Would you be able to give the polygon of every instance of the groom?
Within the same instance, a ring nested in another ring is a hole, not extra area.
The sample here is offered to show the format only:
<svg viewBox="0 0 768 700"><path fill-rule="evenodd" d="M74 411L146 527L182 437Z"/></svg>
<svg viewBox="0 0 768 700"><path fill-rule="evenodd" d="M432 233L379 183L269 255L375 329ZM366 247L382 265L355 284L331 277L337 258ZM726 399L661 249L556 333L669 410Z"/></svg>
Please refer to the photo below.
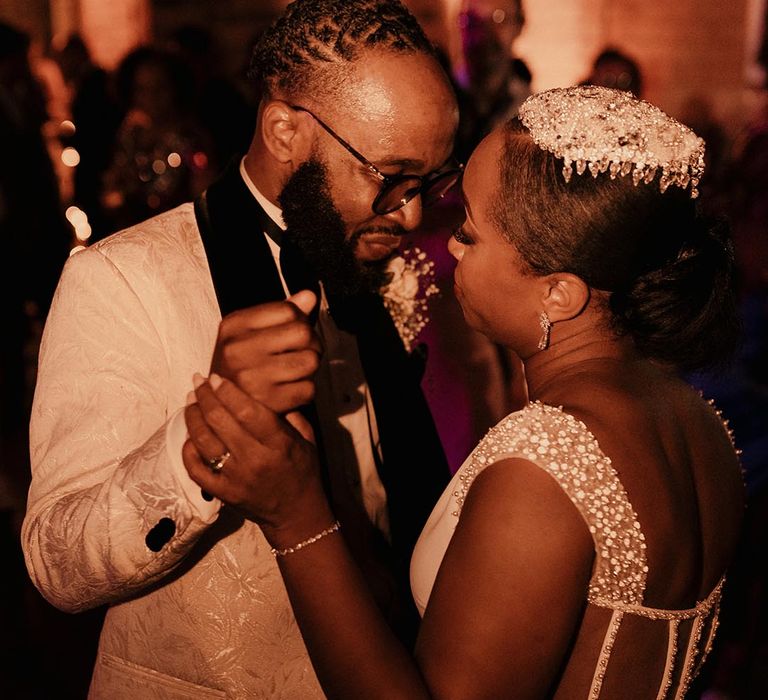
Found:
<svg viewBox="0 0 768 700"><path fill-rule="evenodd" d="M186 474L181 454L187 431L183 407L195 374L219 373L281 413L300 408L313 424L323 452L326 484L343 532L392 624L408 636L411 608L405 608L409 552L449 474L420 386L419 358L407 352L380 296L387 265L406 234L420 223L422 206L457 179L449 159L458 116L451 87L414 18L396 0L296 0L263 36L254 54L254 72L263 92L252 147L200 199L110 237L69 259L43 337L31 430L33 476L22 536L28 570L39 589L56 607L74 612L109 603L90 692L91 698L322 698L274 560L259 529L236 511L249 477L219 444L211 444L202 456L226 486L216 498L201 492ZM305 287L317 290L321 300L317 318L307 319L286 297Z"/></svg>

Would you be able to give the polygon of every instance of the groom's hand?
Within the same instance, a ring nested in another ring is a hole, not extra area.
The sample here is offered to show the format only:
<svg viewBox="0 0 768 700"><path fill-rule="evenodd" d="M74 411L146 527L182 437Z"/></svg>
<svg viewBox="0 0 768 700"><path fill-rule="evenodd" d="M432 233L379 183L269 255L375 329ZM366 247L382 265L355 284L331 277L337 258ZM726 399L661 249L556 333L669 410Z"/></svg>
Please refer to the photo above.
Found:
<svg viewBox="0 0 768 700"><path fill-rule="evenodd" d="M321 344L307 316L318 300L311 291L302 291L285 301L268 303L233 312L222 319L215 347L210 371L230 380L252 397L277 413L285 413L312 401L315 392L314 375L319 365Z"/></svg>
<svg viewBox="0 0 768 700"><path fill-rule="evenodd" d="M183 448L182 456L190 477L207 493L236 508L247 517L263 525L284 526L303 522L325 499L315 449L288 419L276 414L251 397L234 384L212 374L208 379L197 382L194 402L186 405L185 416L189 437ZM221 471L212 470L208 461L210 455L220 455L229 454ZM326 506L321 515L327 523L317 530L309 523L308 534L313 534L326 527L329 520ZM307 537L306 533L294 539L292 535L286 547ZM301 427L309 428L304 422Z"/></svg>

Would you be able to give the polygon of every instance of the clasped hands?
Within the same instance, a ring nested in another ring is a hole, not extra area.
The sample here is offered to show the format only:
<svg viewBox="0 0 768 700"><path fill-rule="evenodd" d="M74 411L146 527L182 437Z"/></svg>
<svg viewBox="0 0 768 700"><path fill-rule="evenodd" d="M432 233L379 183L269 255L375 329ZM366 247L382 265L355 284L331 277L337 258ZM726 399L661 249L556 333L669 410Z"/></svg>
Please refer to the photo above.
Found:
<svg viewBox="0 0 768 700"><path fill-rule="evenodd" d="M314 375L319 365L322 347L307 317L317 301L312 291L302 291L283 302L274 302L236 311L221 321L208 380L197 376L194 400L184 410L189 437L183 446L182 456L189 475L205 492L218 498L261 526L273 546L301 535L305 527L310 530L331 517L324 493L310 424L296 409L314 399ZM210 467L211 459L227 453L229 457L224 468L214 473Z"/></svg>

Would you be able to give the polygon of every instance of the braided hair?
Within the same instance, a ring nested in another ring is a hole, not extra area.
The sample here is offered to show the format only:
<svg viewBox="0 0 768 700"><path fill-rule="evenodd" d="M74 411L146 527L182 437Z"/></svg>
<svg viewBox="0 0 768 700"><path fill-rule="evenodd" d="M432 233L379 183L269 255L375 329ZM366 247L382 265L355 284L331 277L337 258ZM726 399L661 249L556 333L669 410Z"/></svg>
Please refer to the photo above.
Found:
<svg viewBox="0 0 768 700"><path fill-rule="evenodd" d="M249 75L261 89L271 94L280 92L289 95L322 91L332 94L341 88L345 74L343 70L327 71L330 67L343 68L355 61L363 50L379 47L402 53L420 52L434 55L434 49L413 15L399 0L295 0L288 5L284 14L262 34L253 51Z"/></svg>

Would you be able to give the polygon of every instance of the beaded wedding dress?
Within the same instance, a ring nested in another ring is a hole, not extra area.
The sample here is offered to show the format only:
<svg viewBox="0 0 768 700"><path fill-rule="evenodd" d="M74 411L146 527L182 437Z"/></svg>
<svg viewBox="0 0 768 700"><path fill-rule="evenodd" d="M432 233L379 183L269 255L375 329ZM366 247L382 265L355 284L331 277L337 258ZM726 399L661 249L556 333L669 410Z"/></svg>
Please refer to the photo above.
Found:
<svg viewBox="0 0 768 700"><path fill-rule="evenodd" d="M643 605L648 569L643 529L614 468L584 424L560 409L536 402L510 415L491 429L457 472L432 513L417 544L411 563L411 584L415 602L423 615L442 559L460 517L463 502L475 477L484 467L508 457L526 458L551 475L576 506L591 532L596 554L588 590L585 617L591 614L600 633L595 635L592 656L581 654L590 666L591 683L584 687L585 695L565 695L590 699L640 697L675 700L682 699L711 648L717 623L723 578L697 606L684 610L663 610ZM646 690L627 692L636 686Z"/></svg>

